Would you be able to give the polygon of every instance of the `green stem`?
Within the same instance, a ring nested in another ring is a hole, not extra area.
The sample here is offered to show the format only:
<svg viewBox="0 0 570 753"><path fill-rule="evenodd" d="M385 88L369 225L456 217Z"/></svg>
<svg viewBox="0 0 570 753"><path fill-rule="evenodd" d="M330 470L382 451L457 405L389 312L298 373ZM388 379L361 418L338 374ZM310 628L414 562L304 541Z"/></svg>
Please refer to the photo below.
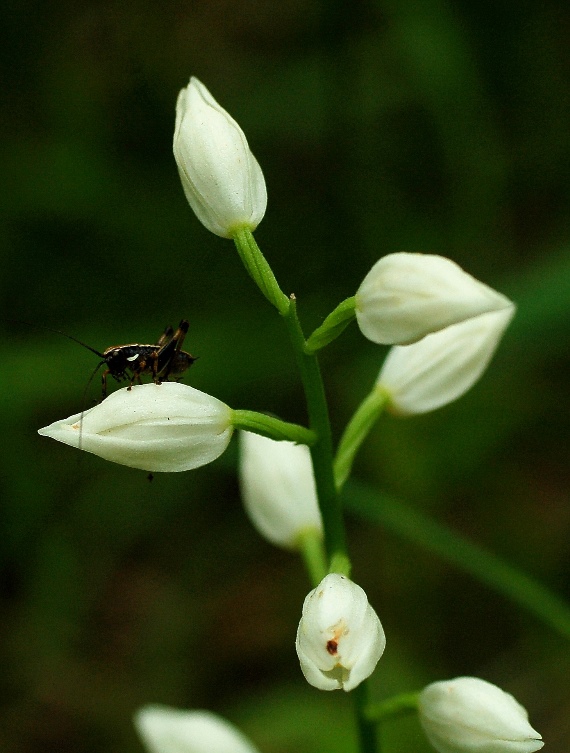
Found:
<svg viewBox="0 0 570 753"><path fill-rule="evenodd" d="M312 353L327 345L339 336L355 317L355 297L353 296L343 301L328 315L324 321L310 336L307 340L305 346L306 353Z"/></svg>
<svg viewBox="0 0 570 753"><path fill-rule="evenodd" d="M313 587L316 587L327 574L328 570L326 557L324 549L322 533L318 530L314 528L307 528L300 532L296 544L302 556Z"/></svg>
<svg viewBox="0 0 570 753"><path fill-rule="evenodd" d="M278 441L285 440L291 441L301 444L312 445L316 440L316 436L315 432L300 425L283 421L277 418L253 411L245 410L232 410L232 424L235 428L248 430Z"/></svg>
<svg viewBox="0 0 570 753"><path fill-rule="evenodd" d="M327 403L320 369L316 355L305 353L305 340L297 314L295 297L291 296L289 309L284 317L286 322L290 338L294 348L304 387L310 426L317 436L317 441L310 447L319 504L323 521L326 548L329 559L329 569L349 576L350 564L347 553L344 526L340 499L336 489L333 471L333 445Z"/></svg>
<svg viewBox="0 0 570 753"><path fill-rule="evenodd" d="M335 484L333 469L333 450L328 408L318 361L315 355L305 351L306 343L297 314L294 295L288 298L281 290L271 269L248 228L239 228L233 234L235 245L247 270L266 298L274 305L285 320L300 370L306 398L311 435L297 440L310 445L318 498L323 524L330 571L349 575L350 565L346 550L344 526L340 501ZM234 423L244 419L244 412L235 411ZM265 433L257 426L258 433ZM276 438L270 431L269 436ZM290 438L286 435L280 438Z"/></svg>
<svg viewBox="0 0 570 753"><path fill-rule="evenodd" d="M436 521L418 509L368 486L352 481L345 496L345 503L350 511L376 524L452 564L533 614L565 638L570 639L570 604L534 579L452 529Z"/></svg>
<svg viewBox="0 0 570 753"><path fill-rule="evenodd" d="M355 712L357 721L360 753L379 753L379 747L378 730L375 722L369 719L367 715L368 699L369 690L367 681L364 681L353 690L353 694L355 703Z"/></svg>
<svg viewBox="0 0 570 753"><path fill-rule="evenodd" d="M277 309L281 315L285 316L289 308L289 299L280 288L274 275L269 265L258 246L249 228L243 227L236 230L233 234L233 238L240 257L248 272L263 294Z"/></svg>
<svg viewBox="0 0 570 753"><path fill-rule="evenodd" d="M384 390L375 387L362 402L355 412L342 435L334 462L334 472L336 485L338 490L342 489L351 472L353 462L357 452L382 412L388 400L388 395Z"/></svg>
<svg viewBox="0 0 570 753"><path fill-rule="evenodd" d="M383 701L369 704L365 707L364 712L367 719L371 722L378 722L390 718L416 713L418 708L418 702L419 692L411 692L397 695Z"/></svg>

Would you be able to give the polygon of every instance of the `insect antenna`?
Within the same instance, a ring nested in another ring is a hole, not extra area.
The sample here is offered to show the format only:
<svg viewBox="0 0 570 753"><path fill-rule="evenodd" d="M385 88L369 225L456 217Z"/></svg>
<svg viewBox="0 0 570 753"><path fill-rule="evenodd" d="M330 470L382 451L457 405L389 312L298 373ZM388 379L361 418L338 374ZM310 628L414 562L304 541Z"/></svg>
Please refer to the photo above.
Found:
<svg viewBox="0 0 570 753"><path fill-rule="evenodd" d="M88 394L89 388L94 378L98 371L107 361L103 360L97 365L91 374L84 389L81 403L82 407L80 415L79 424L79 436L78 449L82 449L82 427L84 415L86 411L87 396Z"/></svg>
<svg viewBox="0 0 570 753"><path fill-rule="evenodd" d="M104 355L100 352L85 343L77 338L67 333L40 323L32 323L20 320L4 320L16 324L22 324L34 328L40 328L55 333L59 334L81 345L99 357L104 359ZM93 378L93 374L91 378Z"/></svg>
<svg viewBox="0 0 570 753"><path fill-rule="evenodd" d="M78 448L82 449L82 427L84 415L86 411L87 395L91 384L97 372L106 362L103 354L72 335L57 329L38 323L32 323L21 320L17 320L7 319L6 321L13 324L21 324L33 328L40 328L63 336L79 344L93 353L103 360L97 365L91 374L84 389L81 403L82 407L80 415L79 426L79 437Z"/></svg>

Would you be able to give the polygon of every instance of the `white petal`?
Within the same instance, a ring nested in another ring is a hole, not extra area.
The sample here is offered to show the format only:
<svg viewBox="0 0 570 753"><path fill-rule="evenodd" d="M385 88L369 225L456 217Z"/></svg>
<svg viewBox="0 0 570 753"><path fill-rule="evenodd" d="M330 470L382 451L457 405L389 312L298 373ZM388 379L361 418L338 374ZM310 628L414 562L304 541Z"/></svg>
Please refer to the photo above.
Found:
<svg viewBox="0 0 570 753"><path fill-rule="evenodd" d="M439 332L427 336L419 342L406 346L395 346L390 350L378 377L377 385L389 392L391 408L395 412L402 415L422 414L443 406L462 396L481 376L491 359L506 328L514 315L515 307L512 303L509 308L485 314L451 326Z"/></svg>
<svg viewBox="0 0 570 753"><path fill-rule="evenodd" d="M506 297L472 277L451 260L437 255L399 252L385 256L376 263L365 278L356 294L355 300L357 321L362 332L368 339L380 344L409 344L450 325L484 313L503 309L513 305Z"/></svg>
<svg viewBox="0 0 570 753"><path fill-rule="evenodd" d="M243 430L240 434L240 485L245 508L252 522L262 535L276 545L288 548L295 547L300 533L308 528L322 532L322 522L317 500L312 463L309 448L286 441L277 441Z"/></svg>
<svg viewBox="0 0 570 753"><path fill-rule="evenodd" d="M296 642L296 647L301 669L305 678L309 684L318 689L330 691L343 688L340 676L336 677L324 670L320 669L314 661L304 650L304 644L302 632L303 627L301 622L298 627Z"/></svg>
<svg viewBox="0 0 570 753"><path fill-rule="evenodd" d="M354 640L354 645L348 648L343 644L343 663L348 667L350 662L354 662L343 685L343 689L348 692L356 687L371 674L382 655L385 649L386 641L384 630L374 610L370 606L366 611L359 632L368 636L366 643L359 645ZM345 638L351 638L350 634Z"/></svg>
<svg viewBox="0 0 570 753"><path fill-rule="evenodd" d="M240 731L224 719L208 711L185 711L158 705L152 705L141 708L136 714L134 719L135 725L149 753L258 753L258 751Z"/></svg>
<svg viewBox="0 0 570 753"><path fill-rule="evenodd" d="M200 221L212 232L223 237L230 237L232 231L239 227L244 226L255 229L263 217L266 209L267 199L265 182L260 166L250 150L245 135L237 123L216 101L202 83L193 77L187 87L181 91L177 100L175 131L173 145L174 153L186 198Z"/></svg>
<svg viewBox="0 0 570 753"><path fill-rule="evenodd" d="M302 670L308 682L319 689L328 690L342 688L346 691L352 690L372 673L385 648L385 636L379 619L370 605L363 589L344 576L333 573L326 576L316 588L308 594L305 600L297 634L296 647Z"/></svg>
<svg viewBox="0 0 570 753"><path fill-rule="evenodd" d="M56 422L40 430L40 434L92 453L111 461L152 472L180 471L192 469L213 461L226 449L232 435L231 409L215 398L186 385L166 382L160 385L148 384L117 390L101 403L83 414L78 414Z"/></svg>
<svg viewBox="0 0 570 753"><path fill-rule="evenodd" d="M527 712L513 697L496 686L478 678L460 677L453 680L433 683L423 690L419 698L420 721L432 745L441 753L532 753L543 747L541 736L529 725Z"/></svg>

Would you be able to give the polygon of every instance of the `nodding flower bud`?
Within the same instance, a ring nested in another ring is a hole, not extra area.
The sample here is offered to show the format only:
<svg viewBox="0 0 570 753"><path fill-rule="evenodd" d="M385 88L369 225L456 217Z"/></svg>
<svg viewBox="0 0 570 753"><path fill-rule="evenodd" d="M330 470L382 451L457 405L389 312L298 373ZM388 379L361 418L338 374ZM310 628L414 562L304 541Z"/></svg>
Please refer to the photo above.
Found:
<svg viewBox="0 0 570 753"><path fill-rule="evenodd" d="M240 434L240 477L242 497L245 508L253 524L264 537L274 544L286 548L294 548L298 545L300 535L311 528L322 535L322 521L318 505L311 457L308 447L287 441L276 441L244 430Z"/></svg>
<svg viewBox="0 0 570 753"><path fill-rule="evenodd" d="M509 308L484 314L450 326L438 332L428 335L419 342L405 346L394 346L388 353L377 380L377 387L387 393L391 411L400 415L411 415L429 412L452 402L466 393L481 376L489 363L507 326L515 313L515 307L512 303Z"/></svg>
<svg viewBox="0 0 570 753"><path fill-rule="evenodd" d="M378 344L409 344L451 325L485 313L509 308L512 304L506 297L472 277L448 258L427 254L399 252L390 254L380 259L365 277L355 296L355 308L358 325L365 337Z"/></svg>
<svg viewBox="0 0 570 753"><path fill-rule="evenodd" d="M493 684L474 677L461 677L451 680L429 684L419 695L419 719L430 742L439 753L532 753L543 747L542 736L529 725L527 711L512 696Z"/></svg>
<svg viewBox="0 0 570 753"><path fill-rule="evenodd" d="M208 711L185 711L159 705L150 705L142 708L136 713L134 719L135 727L149 753L259 753L252 743L234 726L222 718Z"/></svg>
<svg viewBox="0 0 570 753"><path fill-rule="evenodd" d="M232 411L228 406L211 396L183 384L166 382L161 384L146 384L118 390L92 409L59 421L39 430L40 435L49 437L117 463L151 472L172 472L190 470L211 462L224 452L232 436Z"/></svg>
<svg viewBox="0 0 570 753"><path fill-rule="evenodd" d="M264 216L267 203L266 186L261 168L249 148L245 135L237 123L216 101L205 86L197 79L192 77L188 86L180 91L176 106L176 117L173 150L186 198L198 218L207 229L219 236L229 238L234 230L245 227L253 231Z"/></svg>
<svg viewBox="0 0 570 753"><path fill-rule="evenodd" d="M326 576L316 588L309 593L305 599L296 639L296 649L304 676L310 684L319 689L326 690L342 689L348 692L356 687L373 672L385 648L386 641L384 631L377 615L370 605L363 589L344 576L333 573Z"/></svg>

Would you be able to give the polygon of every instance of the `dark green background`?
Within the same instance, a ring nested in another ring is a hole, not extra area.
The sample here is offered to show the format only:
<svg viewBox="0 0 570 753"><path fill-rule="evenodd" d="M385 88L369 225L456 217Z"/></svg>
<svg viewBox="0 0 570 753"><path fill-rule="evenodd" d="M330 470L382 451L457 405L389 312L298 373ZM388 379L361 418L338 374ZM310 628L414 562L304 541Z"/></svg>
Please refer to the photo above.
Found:
<svg viewBox="0 0 570 753"><path fill-rule="evenodd" d="M190 319L189 350L200 357L186 381L235 407L270 411L286 419L305 422L303 399L284 327L242 270L232 243L209 234L195 219L183 197L171 151L175 98L194 73L244 129L268 182L269 210L255 235L286 293L295 292L307 333L356 288L374 261L398 249L444 254L517 301L520 310L487 374L465 399L432 415L410 420L382 419L358 459L354 474L443 520L570 599L569 413L570 215L570 8L566 2L403 2L328 2L252 0L50 2L9 0L3 12L0 240L2 291L0 574L0 750L10 753L140 753L130 719L135 708L148 701L215 710L242 726L264 753L349 753L354 749L350 696L314 691L301 678L293 639L308 584L298 559L261 541L244 516L237 493L235 445L212 466L182 474L147 476L36 436L37 428L78 411L95 356L56 334L5 321L21 320L65 330L100 350L119 342L153 342L167 323ZM459 674L476 674L504 686L526 704L551 753L567 751L570 728L568 645L538 621L465 575L402 540L350 517L349 529L355 579L366 589L385 626L389 645L373 679L376 699ZM321 356L336 437L375 378L384 353L352 327ZM414 719L389 725L385 751L428 751Z"/></svg>

